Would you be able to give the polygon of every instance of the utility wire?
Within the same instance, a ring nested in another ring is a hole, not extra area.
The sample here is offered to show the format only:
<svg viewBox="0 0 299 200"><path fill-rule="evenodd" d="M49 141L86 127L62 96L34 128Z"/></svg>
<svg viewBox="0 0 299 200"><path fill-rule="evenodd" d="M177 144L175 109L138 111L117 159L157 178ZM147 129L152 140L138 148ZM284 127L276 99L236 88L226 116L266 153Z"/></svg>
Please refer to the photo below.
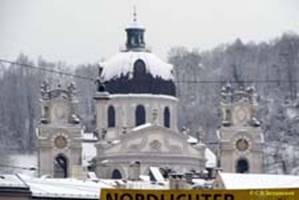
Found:
<svg viewBox="0 0 299 200"><path fill-rule="evenodd" d="M251 79L253 80L243 80L239 81L233 80L174 80L174 82L178 83L203 84L207 84L214 83L218 84L219 83L223 84L228 82L233 83L299 83L299 80L280 80L276 79L266 80L255 80ZM47 72L56 74L61 75L63 75L80 79L82 79L90 81L96 81L96 79L95 78L83 76L66 72L56 70L47 68L45 67L28 64L20 63L3 59L0 59L0 63L6 63L20 66ZM139 82L148 82L144 80L143 80ZM152 81L148 81L149 82L151 82Z"/></svg>
<svg viewBox="0 0 299 200"><path fill-rule="evenodd" d="M88 80L93 81L95 81L95 79L88 77L78 75L66 72L56 70L43 67L27 64L14 62L12 61L1 59L0 58L0 62L3 63L8 63L13 65L17 65L33 69L37 69L38 70L56 74L68 76L76 78Z"/></svg>

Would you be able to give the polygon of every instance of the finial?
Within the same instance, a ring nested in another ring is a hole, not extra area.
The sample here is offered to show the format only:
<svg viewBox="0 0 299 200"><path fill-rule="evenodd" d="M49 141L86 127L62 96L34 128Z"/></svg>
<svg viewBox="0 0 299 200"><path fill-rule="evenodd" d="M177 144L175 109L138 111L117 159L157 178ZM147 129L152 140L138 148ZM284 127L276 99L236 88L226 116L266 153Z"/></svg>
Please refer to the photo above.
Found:
<svg viewBox="0 0 299 200"><path fill-rule="evenodd" d="M133 22L136 22L137 20L137 16L136 7L134 4L133 9Z"/></svg>

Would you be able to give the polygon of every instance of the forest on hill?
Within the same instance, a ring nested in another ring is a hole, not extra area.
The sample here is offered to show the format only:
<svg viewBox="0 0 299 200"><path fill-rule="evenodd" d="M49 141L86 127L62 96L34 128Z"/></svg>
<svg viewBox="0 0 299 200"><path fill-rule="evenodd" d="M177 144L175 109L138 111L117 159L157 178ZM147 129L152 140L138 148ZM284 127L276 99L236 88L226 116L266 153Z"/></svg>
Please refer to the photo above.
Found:
<svg viewBox="0 0 299 200"><path fill-rule="evenodd" d="M238 39L230 44L224 44L208 51L190 50L184 47L175 47L170 50L168 56L168 61L173 64L176 77L177 95L180 100L179 113L179 128L185 127L191 135L203 138L207 144L215 142L215 133L220 124L220 115L219 108L221 87L227 82L232 82L234 87L243 84L247 86L255 86L258 94L258 117L261 121L267 144L265 150L267 157L265 161L267 166L277 166L268 170L274 173L295 173L295 168L299 163L295 158L299 152L296 148L299 142L299 100L298 96L299 84L299 35L292 33L287 33L270 41L258 43L251 42L245 43ZM59 84L64 85L72 81L76 83L78 95L80 117L87 131L92 131L95 126L95 115L93 101L93 96L96 88L94 81L65 75L64 72L75 74L82 77L96 78L98 65L95 63L70 66L63 62L51 62L41 57L36 61L31 60L29 56L20 54L14 62L25 65L9 64L0 61L0 113L0 151L4 152L9 150L34 151L36 146L35 129L39 123L40 111L40 85L43 80L48 80L53 88ZM48 73L49 69L61 72L62 73ZM28 67L32 65L38 68Z"/></svg>

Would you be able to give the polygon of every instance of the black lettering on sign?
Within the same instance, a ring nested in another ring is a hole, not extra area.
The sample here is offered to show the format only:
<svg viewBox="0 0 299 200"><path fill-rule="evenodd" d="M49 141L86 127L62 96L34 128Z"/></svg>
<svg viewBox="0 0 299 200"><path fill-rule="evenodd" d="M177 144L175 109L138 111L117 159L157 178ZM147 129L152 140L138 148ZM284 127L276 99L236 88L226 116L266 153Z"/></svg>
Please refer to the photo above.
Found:
<svg viewBox="0 0 299 200"><path fill-rule="evenodd" d="M220 194L214 194L213 200L222 200L222 195Z"/></svg>
<svg viewBox="0 0 299 200"><path fill-rule="evenodd" d="M157 196L153 194L148 194L147 196L147 200L159 200Z"/></svg>
<svg viewBox="0 0 299 200"><path fill-rule="evenodd" d="M224 196L224 200L234 200L234 196L231 194L225 194Z"/></svg>
<svg viewBox="0 0 299 200"><path fill-rule="evenodd" d="M124 193L126 194L122 194L120 197L120 200L133 200L133 196L128 193Z"/></svg>
<svg viewBox="0 0 299 200"><path fill-rule="evenodd" d="M185 194L181 194L177 196L176 200L183 200L186 196ZM181 198L182 198L183 199L181 199Z"/></svg>
<svg viewBox="0 0 299 200"><path fill-rule="evenodd" d="M135 197L136 200L144 200L144 195L139 193L137 193Z"/></svg>
<svg viewBox="0 0 299 200"><path fill-rule="evenodd" d="M213 195L209 194L203 194L200 196L204 197L204 200L212 200L209 198Z"/></svg>
<svg viewBox="0 0 299 200"><path fill-rule="evenodd" d="M115 193L114 195L114 199L111 194L112 193L107 193L106 198L106 200L118 200L118 194Z"/></svg>

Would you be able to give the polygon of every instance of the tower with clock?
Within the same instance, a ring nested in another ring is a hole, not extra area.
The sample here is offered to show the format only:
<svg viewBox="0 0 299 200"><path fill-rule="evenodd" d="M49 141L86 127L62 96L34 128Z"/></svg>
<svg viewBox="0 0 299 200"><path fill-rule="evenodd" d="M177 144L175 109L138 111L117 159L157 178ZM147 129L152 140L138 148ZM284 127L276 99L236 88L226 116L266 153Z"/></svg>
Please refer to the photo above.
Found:
<svg viewBox="0 0 299 200"><path fill-rule="evenodd" d="M256 109L257 105L255 88L251 87L246 88L242 86L235 90L228 84L222 88L221 95L222 96L221 103L222 124L217 133L217 137L219 142L219 164L224 172L249 173L263 173L263 144L264 142L262 130L259 122L256 117Z"/></svg>
<svg viewBox="0 0 299 200"><path fill-rule="evenodd" d="M75 110L77 102L75 97L76 89L73 83L69 84L66 89L62 89L59 84L56 89L50 89L48 83L43 82L41 86L41 119L40 124L37 130L38 146L38 163L39 175L49 175L56 178L63 178L76 176L80 174L81 164L81 154L82 150L81 143L81 134L82 130L79 119Z"/></svg>

